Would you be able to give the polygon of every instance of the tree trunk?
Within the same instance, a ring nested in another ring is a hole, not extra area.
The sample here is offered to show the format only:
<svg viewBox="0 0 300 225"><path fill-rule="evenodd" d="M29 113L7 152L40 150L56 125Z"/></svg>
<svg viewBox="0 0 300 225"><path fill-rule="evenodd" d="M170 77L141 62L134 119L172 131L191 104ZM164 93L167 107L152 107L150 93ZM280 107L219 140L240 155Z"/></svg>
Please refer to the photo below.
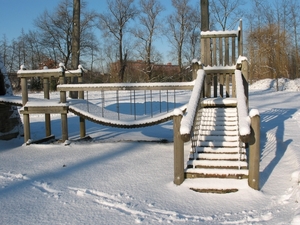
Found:
<svg viewBox="0 0 300 225"><path fill-rule="evenodd" d="M208 0L201 0L201 31L209 31L209 4ZM209 65L211 61L210 58L210 41L207 37L206 39L201 40L201 62L205 65Z"/></svg>
<svg viewBox="0 0 300 225"><path fill-rule="evenodd" d="M71 65L72 69L77 69L79 64L80 48L80 0L73 0L73 22L72 41L72 54ZM78 92L70 91L70 97L73 98L78 98ZM78 81L77 77L73 77L72 79L71 77L71 83L76 84L74 83L78 83Z"/></svg>

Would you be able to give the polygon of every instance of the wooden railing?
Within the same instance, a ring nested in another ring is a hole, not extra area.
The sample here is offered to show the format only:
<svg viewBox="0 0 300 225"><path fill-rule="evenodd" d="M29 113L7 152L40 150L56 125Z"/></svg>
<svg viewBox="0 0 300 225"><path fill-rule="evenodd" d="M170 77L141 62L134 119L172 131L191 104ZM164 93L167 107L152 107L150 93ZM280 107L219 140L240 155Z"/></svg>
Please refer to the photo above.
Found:
<svg viewBox="0 0 300 225"><path fill-rule="evenodd" d="M80 117L80 137L86 137L85 119L90 119L91 121L110 126L131 128L149 126L163 122L172 119L174 108L178 107L177 100L177 96L179 92L184 90L191 91L194 85L194 81L190 82L149 83L117 83L95 84L82 84L82 80L83 70L80 66L78 70L66 70L63 65L56 69L32 70L26 70L23 66L18 72L18 77L21 78L23 108L19 111L23 114L24 128L24 138L26 143L30 138L30 114L45 114L45 124L46 136L51 136L51 131L50 114L55 113L61 114L62 132L62 142L68 139L68 133L67 112L71 111ZM31 102L28 96L28 88L27 81L33 77L39 77L43 79L44 95L44 100L42 104ZM60 83L57 87L57 90L60 91L60 99L53 102L46 99L50 99L49 84L50 77L57 77ZM82 112L72 105L75 100L67 100L67 91L79 91L78 99L86 103L86 109ZM108 93L115 95L109 105L116 104L115 112L116 117L111 119L107 118L104 108L108 98ZM98 92L98 104L97 108L98 112L97 116L89 114L89 109L93 104L89 102L89 92L94 91ZM126 118L122 120L121 115L121 106L124 101L130 105L131 113L134 120ZM77 76L79 84L65 84L67 77ZM143 119L137 116L137 105L144 105ZM165 99L161 98L164 91ZM154 105L158 107L155 110ZM139 98L135 97L139 94ZM151 121L149 118L153 118Z"/></svg>
<svg viewBox="0 0 300 225"><path fill-rule="evenodd" d="M243 55L243 51L242 24L241 20L239 26L237 30L229 31L201 31L201 59L205 65L216 66L227 66L236 64L236 60L238 56Z"/></svg>

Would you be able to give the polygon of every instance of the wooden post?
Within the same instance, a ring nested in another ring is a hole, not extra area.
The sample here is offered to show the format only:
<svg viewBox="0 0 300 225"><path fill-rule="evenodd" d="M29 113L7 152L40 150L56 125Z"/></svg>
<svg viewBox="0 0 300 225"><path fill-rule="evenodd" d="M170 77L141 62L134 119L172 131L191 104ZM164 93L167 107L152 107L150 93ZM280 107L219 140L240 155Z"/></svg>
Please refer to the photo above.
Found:
<svg viewBox="0 0 300 225"><path fill-rule="evenodd" d="M23 114L24 136L24 140L25 144L31 137L30 136L30 119L29 114ZM22 97L22 103L23 107L25 106L28 101L28 91L27 82L27 78L23 77L21 77L21 81ZM24 68L25 70L25 67Z"/></svg>
<svg viewBox="0 0 300 225"><path fill-rule="evenodd" d="M243 54L243 40L242 25L242 20L240 20L239 29L238 44L238 52L239 56L242 56Z"/></svg>
<svg viewBox="0 0 300 225"><path fill-rule="evenodd" d="M192 78L194 81L197 77L197 72L200 68L200 66L197 60L193 60L192 65Z"/></svg>
<svg viewBox="0 0 300 225"><path fill-rule="evenodd" d="M181 115L175 115L173 116L173 120L174 148L174 184L179 185L184 181L184 143L181 137L180 132L180 125L182 117L182 113Z"/></svg>
<svg viewBox="0 0 300 225"><path fill-rule="evenodd" d="M22 101L23 107L28 101L28 91L27 82L27 78L23 77L21 77L21 81L22 97Z"/></svg>
<svg viewBox="0 0 300 225"><path fill-rule="evenodd" d="M63 142L67 140L68 140L68 128L67 113L61 113L61 117L62 133L62 140ZM65 82L65 72L64 65L62 64L60 64L60 66L62 69L62 76L59 77L59 80L60 84L64 84ZM66 103L66 91L60 91L60 99L61 103Z"/></svg>
<svg viewBox="0 0 300 225"><path fill-rule="evenodd" d="M86 136L86 130L85 119L81 117L79 118L80 122L79 120L80 126L80 137L83 138ZM79 99L84 99L84 91L79 91L78 94ZM78 83L81 84L83 83L83 79L82 76L80 77L78 77Z"/></svg>
<svg viewBox="0 0 300 225"><path fill-rule="evenodd" d="M45 114L45 129L46 137L50 136L51 134L51 125L50 114ZM50 99L49 88L49 78L43 78L43 83L44 95L44 99Z"/></svg>
<svg viewBox="0 0 300 225"><path fill-rule="evenodd" d="M251 132L249 144L249 166L248 185L255 190L259 190L259 179L260 181L259 173L260 153L260 117L258 113L257 113L252 117L251 118ZM251 116L252 112L250 112Z"/></svg>
<svg viewBox="0 0 300 225"><path fill-rule="evenodd" d="M249 68L248 64L249 65L247 60L243 60L241 64L241 69L243 82L245 98L246 98L246 103L249 109L249 87L248 83L249 73Z"/></svg>
<svg viewBox="0 0 300 225"><path fill-rule="evenodd" d="M24 131L24 143L26 143L30 138L30 119L29 114L23 114Z"/></svg>

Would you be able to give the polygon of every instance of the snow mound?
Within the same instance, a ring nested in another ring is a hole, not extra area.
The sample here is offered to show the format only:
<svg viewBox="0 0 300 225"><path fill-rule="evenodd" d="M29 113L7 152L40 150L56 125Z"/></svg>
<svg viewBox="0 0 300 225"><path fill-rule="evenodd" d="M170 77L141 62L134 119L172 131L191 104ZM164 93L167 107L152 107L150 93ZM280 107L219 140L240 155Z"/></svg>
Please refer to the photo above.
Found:
<svg viewBox="0 0 300 225"><path fill-rule="evenodd" d="M285 78L282 78L278 79L278 87L279 91L300 91L300 78L294 79L296 80L292 80ZM270 79L269 78L265 79L259 80L250 85L250 90L270 90L268 89L276 90L277 84L276 79Z"/></svg>

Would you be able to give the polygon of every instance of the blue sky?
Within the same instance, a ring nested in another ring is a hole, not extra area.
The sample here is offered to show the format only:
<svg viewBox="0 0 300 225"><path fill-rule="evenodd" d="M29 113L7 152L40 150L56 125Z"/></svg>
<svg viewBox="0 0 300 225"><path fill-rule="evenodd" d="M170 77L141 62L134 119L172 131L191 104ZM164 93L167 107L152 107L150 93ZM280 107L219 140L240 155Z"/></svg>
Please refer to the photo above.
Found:
<svg viewBox="0 0 300 225"><path fill-rule="evenodd" d="M0 0L0 6L1 4L0 13L0 39L2 39L4 33L9 40L16 38L21 34L22 28L25 33L29 30L34 29L33 24L35 19L45 11L46 9L51 12L55 9L61 0ZM93 9L98 12L102 11L102 7L106 7L106 0L87 0L88 4L88 8Z"/></svg>
<svg viewBox="0 0 300 225"><path fill-rule="evenodd" d="M3 37L4 34L8 41L18 38L21 34L22 28L26 34L30 30L34 30L34 20L39 16L46 10L52 12L57 6L61 0L0 0L0 41ZM92 9L99 13L104 12L107 6L106 0L86 0L88 9ZM157 40L157 47L160 51L163 49L168 52L169 46L164 43L165 39L160 39L162 40ZM171 0L162 0L161 2L165 7L167 9L172 9ZM196 4L200 0L191 0L192 4ZM164 13L166 14L170 12L170 10L166 10ZM98 38L101 38L99 30ZM167 59L164 60L168 61Z"/></svg>

